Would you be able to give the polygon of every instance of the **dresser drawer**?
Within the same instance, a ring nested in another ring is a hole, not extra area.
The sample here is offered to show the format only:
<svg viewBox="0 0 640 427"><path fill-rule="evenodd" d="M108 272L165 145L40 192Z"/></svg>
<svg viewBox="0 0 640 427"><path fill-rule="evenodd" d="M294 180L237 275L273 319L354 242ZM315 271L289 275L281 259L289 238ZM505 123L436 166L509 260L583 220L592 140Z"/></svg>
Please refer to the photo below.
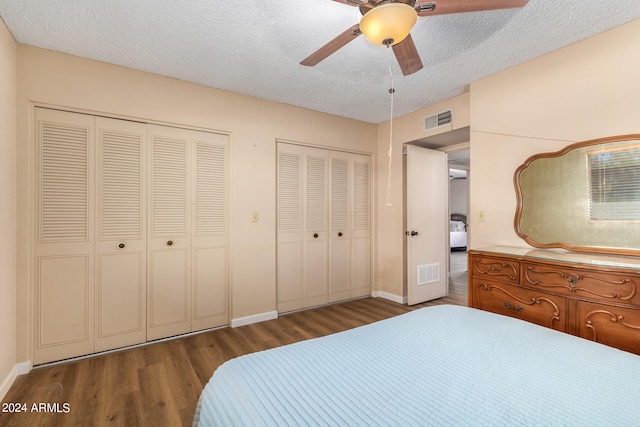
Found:
<svg viewBox="0 0 640 427"><path fill-rule="evenodd" d="M634 353L640 354L640 309L611 306L604 304L600 304L582 301L578 303L577 318L578 316L578 335L584 338Z"/></svg>
<svg viewBox="0 0 640 427"><path fill-rule="evenodd" d="M481 277L490 280L514 284L518 284L520 280L520 263L515 260L474 255L472 255L470 263L470 274L474 277Z"/></svg>
<svg viewBox="0 0 640 427"><path fill-rule="evenodd" d="M473 307L524 320L564 332L566 328L566 302L565 298L494 281L489 281L482 278L473 278L471 288L473 303Z"/></svg>
<svg viewBox="0 0 640 427"><path fill-rule="evenodd" d="M634 274L616 273L606 271L590 270L575 268L566 268L541 264L523 263L522 282L523 286L530 286L566 295L584 298L595 299L605 302L629 304L640 304L640 294L637 289L640 282L640 276Z"/></svg>

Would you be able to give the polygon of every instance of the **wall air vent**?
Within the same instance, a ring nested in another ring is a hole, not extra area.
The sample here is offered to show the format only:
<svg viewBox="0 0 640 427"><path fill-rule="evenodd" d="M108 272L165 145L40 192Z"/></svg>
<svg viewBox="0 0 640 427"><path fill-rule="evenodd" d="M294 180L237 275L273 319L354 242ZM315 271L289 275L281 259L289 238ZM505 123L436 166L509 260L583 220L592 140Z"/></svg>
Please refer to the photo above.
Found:
<svg viewBox="0 0 640 427"><path fill-rule="evenodd" d="M424 131L429 131L452 123L452 110L448 110L424 118Z"/></svg>

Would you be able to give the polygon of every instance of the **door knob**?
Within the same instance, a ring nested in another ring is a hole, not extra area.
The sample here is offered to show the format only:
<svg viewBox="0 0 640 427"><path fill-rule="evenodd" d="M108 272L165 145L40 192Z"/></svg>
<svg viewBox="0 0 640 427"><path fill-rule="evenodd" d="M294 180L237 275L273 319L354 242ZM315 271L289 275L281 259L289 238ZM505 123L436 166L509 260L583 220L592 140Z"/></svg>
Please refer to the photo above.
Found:
<svg viewBox="0 0 640 427"><path fill-rule="evenodd" d="M413 231L407 231L406 230L405 235L410 236L415 236L419 234L417 233L419 232L411 230Z"/></svg>
<svg viewBox="0 0 640 427"><path fill-rule="evenodd" d="M120 249L124 249L126 245L124 244L126 243L122 242L118 244L118 248Z"/></svg>
<svg viewBox="0 0 640 427"><path fill-rule="evenodd" d="M319 237L318 233L314 233L313 236L314 238L318 238Z"/></svg>
<svg viewBox="0 0 640 427"><path fill-rule="evenodd" d="M341 237L343 236L343 233L342 232L338 232L338 236Z"/></svg>
<svg viewBox="0 0 640 427"><path fill-rule="evenodd" d="M173 241L171 240L169 240L166 242L167 246L171 246L173 245Z"/></svg>

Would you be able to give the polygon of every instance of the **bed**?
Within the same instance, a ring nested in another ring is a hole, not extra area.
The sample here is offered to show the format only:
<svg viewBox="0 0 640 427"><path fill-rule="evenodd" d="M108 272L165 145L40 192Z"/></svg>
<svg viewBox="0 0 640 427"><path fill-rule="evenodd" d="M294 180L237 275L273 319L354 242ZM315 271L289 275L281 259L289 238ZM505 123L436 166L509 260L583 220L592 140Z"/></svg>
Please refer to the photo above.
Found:
<svg viewBox="0 0 640 427"><path fill-rule="evenodd" d="M243 356L226 362L218 368L201 394L193 426L424 426L573 425L577 426L628 425L631 420L640 420L640 357L626 352L520 320L462 306L442 305L422 309L347 331Z"/></svg>
<svg viewBox="0 0 640 427"><path fill-rule="evenodd" d="M451 250L466 250L467 244L467 219L466 215L462 214L451 214L450 221L450 246Z"/></svg>

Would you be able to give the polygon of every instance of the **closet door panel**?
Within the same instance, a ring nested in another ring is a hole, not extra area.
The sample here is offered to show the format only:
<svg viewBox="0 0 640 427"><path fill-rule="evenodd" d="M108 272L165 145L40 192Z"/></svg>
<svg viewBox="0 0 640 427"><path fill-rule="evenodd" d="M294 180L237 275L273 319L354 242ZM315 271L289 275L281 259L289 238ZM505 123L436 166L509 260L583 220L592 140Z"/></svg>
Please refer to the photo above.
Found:
<svg viewBox="0 0 640 427"><path fill-rule="evenodd" d="M337 232L332 232L330 244L331 261L330 268L330 301L333 302L350 298L350 268L351 270L350 242L346 232L343 232L343 237L337 237Z"/></svg>
<svg viewBox="0 0 640 427"><path fill-rule="evenodd" d="M350 276L351 265L350 246L351 229L350 225L351 217L350 201L351 197L350 186L350 164L348 158L342 158L347 154L332 152L330 163L331 167L330 182L330 282L330 302L338 301L350 298L351 283Z"/></svg>
<svg viewBox="0 0 640 427"><path fill-rule="evenodd" d="M311 307L328 303L328 261L327 238L327 232L320 233L316 232L312 233L308 232L305 241L304 278L303 307Z"/></svg>
<svg viewBox="0 0 640 427"><path fill-rule="evenodd" d="M149 306L149 330L146 338L150 340L186 333L190 331L189 321L190 315L189 305L190 289L188 281L189 269L187 248L177 248L168 250L160 249L156 250L152 249L149 254L151 267L149 280L151 284L148 294Z"/></svg>
<svg viewBox="0 0 640 427"><path fill-rule="evenodd" d="M96 244L96 352L144 342L146 338L146 240L145 158L146 124L96 117L97 137L97 190L98 238Z"/></svg>
<svg viewBox="0 0 640 427"><path fill-rule="evenodd" d="M193 131L192 135L193 143L193 179L192 198L193 202L192 273L192 331L221 326L228 324L228 289L229 285L228 264L228 170L228 136L223 134L206 133Z"/></svg>
<svg viewBox="0 0 640 427"><path fill-rule="evenodd" d="M353 168L353 223L352 230L352 275L351 298L371 295L371 183L370 156L359 155L354 157Z"/></svg>
<svg viewBox="0 0 640 427"><path fill-rule="evenodd" d="M96 293L96 352L145 342L146 338L146 301L145 284L143 279L146 266L144 261L146 257L144 251L129 251L125 253L100 253L96 262L97 275L98 279Z"/></svg>
<svg viewBox="0 0 640 427"><path fill-rule="evenodd" d="M277 311L281 313L300 309L302 307L303 259L303 246L298 237L292 241L287 241L281 236L278 240L277 265Z"/></svg>
<svg viewBox="0 0 640 427"><path fill-rule="evenodd" d="M302 189L303 157L301 153L287 150L288 145L278 144L277 171L277 186L278 190L277 209L277 310L282 313L302 308L303 294L303 251L304 245L302 239L303 224Z"/></svg>
<svg viewBox="0 0 640 427"><path fill-rule="evenodd" d="M91 300L93 295L90 278L91 262L89 255L45 256L38 258L38 284L36 289L37 301L36 347L34 351L34 364L38 364L76 356L93 352L93 336L92 307Z"/></svg>
<svg viewBox="0 0 640 427"><path fill-rule="evenodd" d="M366 296L371 295L371 264L370 260L371 256L371 240L369 236L357 236L364 233L354 233L355 236L352 240L352 266L352 285L350 293L351 298Z"/></svg>
<svg viewBox="0 0 640 427"><path fill-rule="evenodd" d="M228 298L227 294L228 272L228 251L226 247L198 247L193 250L194 265L193 278L193 321L192 330L195 331L224 325L228 324Z"/></svg>
<svg viewBox="0 0 640 427"><path fill-rule="evenodd" d="M328 158L326 150L307 148L305 152L305 168L303 176L304 204L304 231L303 235L304 247L304 276L303 307L310 307L325 304L329 301L328 294L329 271L328 266L328 254L329 238L327 217L328 195L327 177L328 173Z"/></svg>
<svg viewBox="0 0 640 427"><path fill-rule="evenodd" d="M147 339L151 340L189 332L191 315L190 306L191 284L190 269L189 208L190 201L189 182L189 150L190 132L186 130L152 125L148 125L148 134L150 149L149 192L149 207L150 211L147 244L148 250Z"/></svg>
<svg viewBox="0 0 640 427"><path fill-rule="evenodd" d="M93 352L94 327L93 314L94 265L93 254L94 237L93 180L92 174L93 164L94 117L85 115L35 108L35 186L36 226L34 292L35 301L34 338L34 364L38 364Z"/></svg>

